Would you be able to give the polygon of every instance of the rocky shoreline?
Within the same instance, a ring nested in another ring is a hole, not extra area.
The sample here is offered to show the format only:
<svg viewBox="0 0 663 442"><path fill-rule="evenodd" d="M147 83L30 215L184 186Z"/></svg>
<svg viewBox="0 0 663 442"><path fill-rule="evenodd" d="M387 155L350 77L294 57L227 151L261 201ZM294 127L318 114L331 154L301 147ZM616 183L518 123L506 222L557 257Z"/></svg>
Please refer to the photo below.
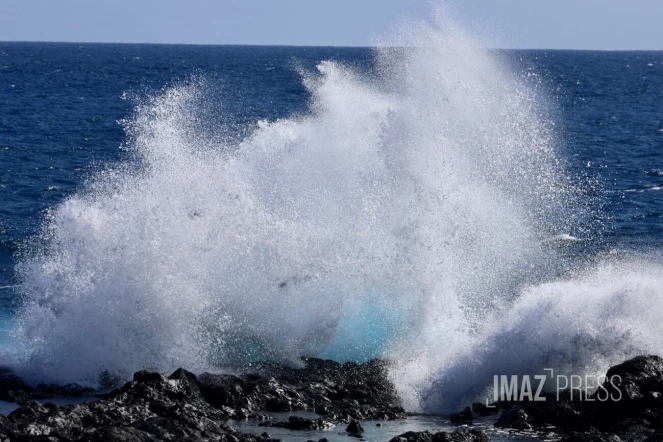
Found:
<svg viewBox="0 0 663 442"><path fill-rule="evenodd" d="M131 381L105 394L96 394L97 400L75 405L58 405L36 402L51 397L93 395L93 391L74 385L29 387L8 370L0 370L0 399L16 401L20 406L7 416L0 416L0 441L125 441L129 442L166 441L270 441L269 428L316 431L338 426L348 437L363 438L362 421L406 419L406 414L387 375L387 361L375 360L362 364L332 362L318 359L305 359L303 369L273 364L256 365L252 373L236 375L204 374L197 376L181 368L170 375L146 371L136 372ZM487 432L472 428L472 422L480 415L500 413L495 427L515 430L552 431L563 441L663 441L663 359L656 356L640 356L611 368L606 376L618 375L620 382L603 384L605 388L588 397L548 394L545 401L497 402L493 410L478 403L450 417L452 422L461 427L455 432L408 432L394 438L390 442L490 441ZM241 433L225 424L230 419L254 419L264 431L261 435ZM287 421L275 421L268 413L312 410L320 417L310 418L291 416ZM619 400L592 400L606 391Z"/></svg>
<svg viewBox="0 0 663 442"><path fill-rule="evenodd" d="M590 441L611 441L648 442L663 441L663 357L651 356L639 356L612 367L607 371L603 387L584 397L578 390L572 396L568 390L559 395L555 394L547 394L546 401L529 401L496 404L502 411L495 426L522 430L542 428L553 426L563 442Z"/></svg>
<svg viewBox="0 0 663 442"><path fill-rule="evenodd" d="M352 363L341 364L317 359L306 359L304 368L294 368L273 364L257 365L253 373L237 375L194 374L180 368L169 376L144 370L134 374L133 380L107 393L98 395L98 400L84 404L60 406L35 402L49 397L91 395L92 391L73 385L61 387L44 385L31 388L6 369L0 373L0 399L17 401L20 407L6 416L0 416L0 441L159 441L163 440L192 441L264 441L271 440L266 432L261 436L240 433L223 423L230 419L257 419L266 427L275 426L296 429L320 429L333 425L342 425L348 429L348 434L361 435L362 430L359 421L369 419L405 419L405 413L399 402L392 384L387 381L385 361L375 360L360 365ZM267 413L311 409L323 417L316 419L292 419L286 422L273 422Z"/></svg>

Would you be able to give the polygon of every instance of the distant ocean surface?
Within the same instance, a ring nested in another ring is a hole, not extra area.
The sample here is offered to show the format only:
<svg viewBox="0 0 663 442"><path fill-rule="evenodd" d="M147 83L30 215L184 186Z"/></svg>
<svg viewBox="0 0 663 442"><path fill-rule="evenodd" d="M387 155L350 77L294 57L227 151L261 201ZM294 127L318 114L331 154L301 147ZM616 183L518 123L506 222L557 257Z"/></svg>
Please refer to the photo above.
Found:
<svg viewBox="0 0 663 442"><path fill-rule="evenodd" d="M162 89L201 73L213 77L219 100L219 121L239 131L261 119L273 120L306 111L309 97L297 71L299 67L311 69L320 61L332 59L370 69L372 61L370 48L284 47L25 43L0 43L1 89L0 126L2 157L0 238L0 286L14 285L12 257L21 241L34 233L43 219L43 213L74 191L85 175L108 162L121 160L125 133L118 121L129 116L134 103L124 98L127 93L139 95ZM521 70L539 73L552 93L551 103L559 108L557 126L564 140L564 153L579 171L599 177L610 220L605 232L612 247L659 247L663 242L663 199L658 192L663 185L663 52L550 51L530 50L504 52ZM12 296L6 292L3 297L6 303Z"/></svg>
<svg viewBox="0 0 663 442"><path fill-rule="evenodd" d="M164 89L194 76L207 75L213 80L220 113L212 117L240 132L261 119L273 120L306 110L309 97L296 70L300 66L310 69L323 60L330 59L366 65L370 63L370 49L218 46L27 43L0 42L2 102L1 110L2 162L0 241L1 286L13 285L13 255L21 241L34 233L43 220L44 210L53 207L74 190L87 174L106 163L123 159L122 145L126 134L118 121L131 115L134 103L125 96L133 94L138 96ZM12 298L5 292L3 300Z"/></svg>
<svg viewBox="0 0 663 442"><path fill-rule="evenodd" d="M229 314L225 355L235 357L235 340L243 340L259 354L268 354L269 340L259 326L244 327L252 318L241 309L260 308L246 288L276 268L263 283L277 291L294 290L281 313L292 328L293 346L325 349L319 355L334 356L326 343L357 342L355 331L378 341L404 327L408 318L376 310L376 323L342 323L373 298L347 296L343 307L321 304L318 310L340 311L327 326L317 310L310 323L294 326L287 310L297 309L310 286L326 288L310 296L324 301L333 293L383 293L380 281L393 279L402 293L444 291L445 281L426 283L437 270L408 261L409 252L383 260L380 251L413 249L410 230L398 222L431 226L417 235L425 239L439 231L428 190L409 190L434 174L435 157L425 157L429 165L400 162L421 134L442 145L454 137L459 140L441 162L454 165L440 173L455 174L475 158L492 191L468 190L467 201L487 201L467 208L452 194L439 213L457 213L459 221L447 237L465 241L448 264L449 272L461 272L458 261L479 273L511 252L492 252L476 262L463 254L500 248L482 234L490 230L467 220L485 217L479 206L511 207L514 198L527 208L543 202L522 217L530 235L576 242L559 253L598 256L618 254L657 256L663 244L663 52L501 51L489 55L510 66L514 77L543 99L515 123L508 119L526 104L516 104L497 120L466 113L462 106L500 95L502 78L484 80L484 64L477 65L477 80L457 82L468 91L440 120L439 127L454 128L438 134L435 123L423 120L445 106L444 92L423 93L430 83L422 81L403 92L385 80L373 89L368 78L389 74L370 48L18 43L0 44L0 293L1 341L11 347L13 320L25 294L34 307L21 313L37 315L38 306L53 305L48 314L34 323L36 337L50 335L37 329L60 314L82 323L70 333L49 325L61 343L79 333L96 344L122 338L110 325L87 328L82 318L106 322L89 313L102 309L127 317L122 305L152 305L134 320L149 323L152 316L181 328L192 327L207 314ZM562 174L582 184L550 195L539 189L526 198L512 197L518 188L500 181L523 175L522 188L538 186L529 144L542 131L556 155L545 164L562 164ZM474 127L499 127L501 122L522 134L508 142L503 134L498 148L508 152L491 164L482 146L473 157L462 156L489 137L485 133L473 141ZM132 332L156 355L167 353L175 361L194 356L171 354L167 343L151 338L160 333L183 349L188 345L167 327L151 330L142 325ZM503 272L492 273L488 306L503 287L514 287L507 274L522 263L516 260ZM580 195L582 201L558 216L570 219L581 209L577 230L556 218L555 202ZM133 354L131 349L112 347L107 361L89 349L77 356L104 365ZM169 281L182 281L173 309L161 309L175 297L157 298ZM320 136L320 161L296 149ZM57 246L40 259L37 244L51 244L41 227L49 225ZM457 179L441 182L432 193L444 194L444 183L462 190L467 174L459 172ZM197 309L182 317L174 314L190 295L195 292ZM76 314L70 305L108 296L118 301L91 305ZM74 340L37 361L45 366L76 345ZM385 142L358 155L356 150L372 144L373 119L383 119L374 126ZM247 279L211 278L217 264ZM81 380L91 372L64 370L55 380ZM26 282L16 274L18 261L26 260L28 273L41 275ZM474 283L446 287L459 293L485 293ZM224 174L248 180L236 188L213 179ZM428 246L440 257L453 256L441 240ZM211 152L218 143L231 158L227 167ZM357 217L353 222L334 197L347 199ZM426 210L412 210L410 194L425 199ZM344 229L359 229L339 243L336 223ZM185 106L192 123L180 128L180 106ZM211 203L225 192L248 203L235 207L231 197ZM214 215L217 221L198 231L195 223ZM95 248L108 261L88 265ZM155 265L131 276L127 270L149 262ZM225 298L220 305L210 301L216 286ZM430 79L445 75L444 65L431 68ZM188 145L205 145L204 153L190 154ZM369 343L371 355L391 347ZM380 154L389 173L371 153L388 145ZM389 198L401 215L388 217ZM322 263L325 247L337 264ZM279 359L293 356L286 348L273 353ZM406 176L413 176L390 186L390 176ZM329 282L347 274L347 279L332 288ZM292 151L293 160L286 165L279 161ZM181 208L186 217L167 218ZM360 147L349 150L354 133ZM521 277L531 285L535 271ZM464 223L472 227L467 237L462 236ZM485 109L502 110L496 100ZM338 80L319 85L325 75ZM317 182L315 171L328 167ZM374 235L393 228L395 235ZM431 98L430 108L416 103ZM233 255L247 264L234 266ZM477 250L470 237L483 242ZM307 118L327 121L317 126ZM355 155L356 162L337 159ZM227 253L214 247L227 243ZM358 117L347 113L368 109ZM233 152L240 152L241 160L232 160ZM172 172L181 163L183 174Z"/></svg>
<svg viewBox="0 0 663 442"><path fill-rule="evenodd" d="M306 110L309 97L297 71L298 67L313 68L322 60L331 59L369 66L371 50L367 48L272 47L40 43L0 42L1 101L0 120L2 177L0 183L0 291L3 318L8 319L14 300L14 255L22 241L35 233L44 219L44 212L66 198L88 174L110 162L121 160L124 154L120 147L125 140L125 133L118 121L131 115L134 104L126 95L140 96L158 91L195 76L206 75L213 80L215 90L210 93L219 100L219 113L212 116L211 125L216 120L237 135L259 120L274 120Z"/></svg>

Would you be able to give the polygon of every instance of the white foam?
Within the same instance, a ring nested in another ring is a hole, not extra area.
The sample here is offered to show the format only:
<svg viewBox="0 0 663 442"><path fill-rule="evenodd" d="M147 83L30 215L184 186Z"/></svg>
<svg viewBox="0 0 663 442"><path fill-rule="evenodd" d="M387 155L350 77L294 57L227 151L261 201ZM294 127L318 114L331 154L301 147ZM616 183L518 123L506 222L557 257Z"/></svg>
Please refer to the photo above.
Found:
<svg viewBox="0 0 663 442"><path fill-rule="evenodd" d="M590 371L638 351L658 349L659 333L644 331L658 320L659 267L611 263L569 277L572 266L545 244L548 238L591 240L591 233L579 222L589 216L579 208L583 187L569 177L559 156L549 112L535 85L528 85L439 10L433 24L414 23L376 53L379 76L370 78L335 62L321 62L318 74L303 75L312 96L309 114L273 122L262 122L240 143L222 143L198 118L205 81L175 87L137 106L135 117L127 122L131 160L102 172L51 213L41 235L19 267L25 304L18 315L16 337L20 345L17 369L34 380L95 383L102 369L125 376L144 367L167 371L183 366L193 370L209 369L211 364L269 358L296 362L301 355L322 355L358 360L384 355L397 361L391 375L409 409L436 411L457 406L462 396L479 392L496 371L523 371L551 364ZM562 270L566 276L559 282L553 278Z"/></svg>
<svg viewBox="0 0 663 442"><path fill-rule="evenodd" d="M578 238L568 234L559 234L548 239L547 241L551 242L558 241L580 241L582 240Z"/></svg>
<svg viewBox="0 0 663 442"><path fill-rule="evenodd" d="M409 384L408 389L418 392L409 408L450 411L471 400L492 400L492 390L486 395L483 387L490 386L494 375L544 374L543 368L554 368L556 373L568 375L602 374L611 365L638 354L658 353L662 351L663 333L660 329L663 270L661 264L639 260L607 261L591 270L584 271L571 278L524 288L516 299L503 305L478 333L464 342L464 346L451 357L445 355L444 362L429 361L424 369L412 362L401 365L395 376ZM429 357L441 357L430 351ZM438 367L431 372L425 371L431 367Z"/></svg>

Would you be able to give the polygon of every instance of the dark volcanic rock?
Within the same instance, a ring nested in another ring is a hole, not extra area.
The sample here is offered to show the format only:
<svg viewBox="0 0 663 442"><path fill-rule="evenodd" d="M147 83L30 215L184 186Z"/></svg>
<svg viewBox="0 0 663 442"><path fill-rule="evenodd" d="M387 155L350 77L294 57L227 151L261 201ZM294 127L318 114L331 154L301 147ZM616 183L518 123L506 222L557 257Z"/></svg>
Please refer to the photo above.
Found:
<svg viewBox="0 0 663 442"><path fill-rule="evenodd" d="M75 397L89 395L95 392L91 389L82 387L75 384L70 384L62 386L41 384L34 388L26 384L9 369L0 367L0 400L11 401L15 402L51 398L59 396L70 397Z"/></svg>
<svg viewBox="0 0 663 442"><path fill-rule="evenodd" d="M261 425L301 430L321 430L339 423L347 423L357 419L396 419L405 417L392 384L386 379L386 362L375 360L361 365L350 363L343 364L315 359L306 359L304 368L294 368L273 364L261 364L252 374L232 375L203 374L199 377L181 368L169 376L144 370L135 373L132 381L100 397L96 402L66 406L44 405L26 400L51 395L76 394L86 391L76 386L30 388L9 371L0 372L0 398L25 400L20 407L7 417L0 417L0 440L20 440L83 441L93 440L144 441L179 440L252 441L269 439L259 436L241 434L222 424L227 420L252 418L267 421ZM292 417L286 422L270 422L270 418L258 411L288 411L301 409L319 410L324 417L316 419Z"/></svg>
<svg viewBox="0 0 663 442"><path fill-rule="evenodd" d="M651 396L648 393L663 391L663 358L656 356L639 356L622 363L609 369L606 375L608 379L616 378L613 383L607 381L606 386L616 385L616 389L622 393L623 399L633 400L646 399Z"/></svg>
<svg viewBox="0 0 663 442"><path fill-rule="evenodd" d="M456 425L471 424L473 419L472 410L470 407L466 407L463 411L454 414L450 416L451 422Z"/></svg>
<svg viewBox="0 0 663 442"><path fill-rule="evenodd" d="M354 420L350 422L350 423L346 428L346 432L359 435L359 434L363 434L365 431L363 427L360 423L359 421Z"/></svg>
<svg viewBox="0 0 663 442"><path fill-rule="evenodd" d="M495 424L495 427L504 428L510 428L520 430L528 430L533 428L533 419L522 409L515 406L514 407L503 412Z"/></svg>
<svg viewBox="0 0 663 442"><path fill-rule="evenodd" d="M12 440L40 440L47 437L54 441L109 441L208 440L258 441L260 437L238 433L223 424L231 415L228 411L216 408L206 402L201 395L196 376L183 370L178 370L169 378L159 373L139 372L134 376L134 380L107 394L97 402L68 406L42 405L36 402L27 402L13 412L4 420L0 421L0 437Z"/></svg>
<svg viewBox="0 0 663 442"><path fill-rule="evenodd" d="M235 409L241 409L248 413L260 410L277 412L310 409L332 421L348 423L352 420L377 419L397 419L404 418L405 414L400 404L393 386L387 379L386 365L384 361L374 360L360 365L352 363L340 364L335 362L316 359L306 359L304 368L298 369L272 364L257 367L257 373L236 376L232 375L203 374L199 378L201 392L206 401L218 407L229 407Z"/></svg>
<svg viewBox="0 0 663 442"><path fill-rule="evenodd" d="M639 385L652 384L658 383L663 377L663 358L653 355L647 356L638 356L610 368L607 373L608 379L614 375L618 375L624 380L629 380Z"/></svg>
<svg viewBox="0 0 663 442"><path fill-rule="evenodd" d="M646 439L645 438L645 442L659 442L663 441L663 429L657 429L656 432Z"/></svg>
<svg viewBox="0 0 663 442"><path fill-rule="evenodd" d="M147 433L131 427L121 427L111 426L109 427L105 427L96 432L91 435L89 440L92 442L152 442L156 440Z"/></svg>
<svg viewBox="0 0 663 442"><path fill-rule="evenodd" d="M577 391L568 391L545 395L545 401L520 402L515 404L506 402L498 404L500 408L507 408L502 414L495 425L502 428L525 429L555 427L555 431L562 433L564 441L617 441L622 440L631 442L663 440L663 358L656 356L638 356L609 369L606 375L607 379L595 392L588 396Z"/></svg>
<svg viewBox="0 0 663 442"><path fill-rule="evenodd" d="M623 440L616 435L610 433L606 433L600 432L595 429L591 429L590 431L576 432L569 433L562 437L561 442L620 442Z"/></svg>
<svg viewBox="0 0 663 442"><path fill-rule="evenodd" d="M26 400L30 398L33 391L33 389L24 383L10 370L6 368L0 368L0 400L11 401Z"/></svg>
<svg viewBox="0 0 663 442"><path fill-rule="evenodd" d="M310 419L294 416L290 416L288 421L284 422L264 422L259 424L260 426L264 426L285 428L298 431L311 431L322 430L334 427L334 423L324 418Z"/></svg>
<svg viewBox="0 0 663 442"><path fill-rule="evenodd" d="M527 416L526 422L534 428L546 427L551 425L569 430L582 430L587 428L586 418L579 413L578 409L582 407L582 402L578 401L572 401L568 395L561 393L558 398L557 394L544 394L546 401L538 402L520 402L515 404L511 403L508 409L505 405L508 403L500 403L503 413L498 420L498 427L521 429L520 426L525 426L522 422L517 426L510 427L509 421L518 415L517 410L522 410ZM518 423L518 419L514 422Z"/></svg>
<svg viewBox="0 0 663 442"><path fill-rule="evenodd" d="M483 431L473 429L466 432L452 432L454 433L439 432L434 434L428 431L416 432L407 432L395 437L390 440L390 442L488 442L490 439L487 434Z"/></svg>
<svg viewBox="0 0 663 442"><path fill-rule="evenodd" d="M391 439L390 442L432 442L433 438L433 434L429 431L415 432L411 431L402 434Z"/></svg>

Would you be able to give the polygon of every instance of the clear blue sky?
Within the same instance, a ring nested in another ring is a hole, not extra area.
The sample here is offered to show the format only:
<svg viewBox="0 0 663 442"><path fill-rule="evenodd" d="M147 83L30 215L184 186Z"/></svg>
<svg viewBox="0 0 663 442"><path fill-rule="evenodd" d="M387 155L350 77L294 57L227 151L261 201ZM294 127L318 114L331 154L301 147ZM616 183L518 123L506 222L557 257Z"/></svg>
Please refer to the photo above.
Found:
<svg viewBox="0 0 663 442"><path fill-rule="evenodd" d="M429 9L428 0L0 0L0 41L147 42L164 43L244 44L323 45L365 46L386 33L399 18L408 15L415 18L425 17ZM488 29L498 47L590 49L663 49L663 0L450 0L461 20L481 32Z"/></svg>

